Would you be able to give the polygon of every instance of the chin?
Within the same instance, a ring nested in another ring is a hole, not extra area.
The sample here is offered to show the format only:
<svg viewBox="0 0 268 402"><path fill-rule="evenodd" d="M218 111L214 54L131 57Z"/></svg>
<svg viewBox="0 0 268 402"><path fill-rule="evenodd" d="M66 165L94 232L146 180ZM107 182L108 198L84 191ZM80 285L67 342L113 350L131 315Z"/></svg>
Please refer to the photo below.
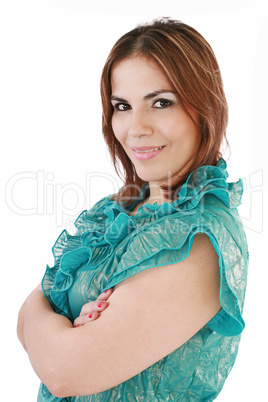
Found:
<svg viewBox="0 0 268 402"><path fill-rule="evenodd" d="M138 177L145 182L152 183L161 183L167 181L169 176L164 176L160 174L159 175L146 173L142 172L137 172Z"/></svg>

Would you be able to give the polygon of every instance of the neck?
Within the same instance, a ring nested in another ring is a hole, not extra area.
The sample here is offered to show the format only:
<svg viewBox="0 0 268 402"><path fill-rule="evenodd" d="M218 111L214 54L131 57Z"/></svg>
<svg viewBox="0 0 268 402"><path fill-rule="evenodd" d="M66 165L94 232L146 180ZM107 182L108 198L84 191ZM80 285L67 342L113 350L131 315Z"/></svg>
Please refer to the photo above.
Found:
<svg viewBox="0 0 268 402"><path fill-rule="evenodd" d="M149 194L148 198L147 198L138 204L130 213L130 215L135 215L137 211L140 206L147 203L152 204L156 203L155 202L159 205L165 202L167 202L171 203L172 201L166 198L164 192L159 185L149 183L150 194Z"/></svg>
<svg viewBox="0 0 268 402"><path fill-rule="evenodd" d="M159 205L165 202L171 202L171 200L167 199L165 195L165 193L162 189L159 184L153 183L149 183L150 194L148 199L146 202L153 204L153 203L157 202Z"/></svg>

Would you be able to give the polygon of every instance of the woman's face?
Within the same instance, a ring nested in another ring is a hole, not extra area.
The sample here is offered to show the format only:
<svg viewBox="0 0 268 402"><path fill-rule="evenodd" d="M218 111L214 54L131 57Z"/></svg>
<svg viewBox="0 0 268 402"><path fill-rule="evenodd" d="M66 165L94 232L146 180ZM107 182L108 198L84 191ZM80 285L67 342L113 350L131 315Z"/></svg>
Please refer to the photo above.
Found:
<svg viewBox="0 0 268 402"><path fill-rule="evenodd" d="M136 57L123 60L112 69L111 80L112 93L111 100L114 110L112 118L112 124L113 132L134 165L138 176L143 180L152 184L162 184L184 172L198 152L201 137L198 127L183 109L169 82L164 74L155 62L141 57ZM193 119L197 120L195 113L189 110Z"/></svg>

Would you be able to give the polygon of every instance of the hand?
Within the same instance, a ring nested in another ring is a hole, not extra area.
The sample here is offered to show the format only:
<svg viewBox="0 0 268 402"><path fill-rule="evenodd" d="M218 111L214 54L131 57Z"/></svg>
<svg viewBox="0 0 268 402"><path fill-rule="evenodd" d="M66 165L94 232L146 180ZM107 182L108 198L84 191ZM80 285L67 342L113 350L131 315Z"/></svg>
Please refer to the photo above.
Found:
<svg viewBox="0 0 268 402"><path fill-rule="evenodd" d="M101 293L99 297L93 302L86 303L82 308L79 317L76 318L74 322L74 327L78 327L95 320L100 317L102 311L104 311L109 305L110 304L106 301L111 295L113 291L113 289L109 289L102 293Z"/></svg>

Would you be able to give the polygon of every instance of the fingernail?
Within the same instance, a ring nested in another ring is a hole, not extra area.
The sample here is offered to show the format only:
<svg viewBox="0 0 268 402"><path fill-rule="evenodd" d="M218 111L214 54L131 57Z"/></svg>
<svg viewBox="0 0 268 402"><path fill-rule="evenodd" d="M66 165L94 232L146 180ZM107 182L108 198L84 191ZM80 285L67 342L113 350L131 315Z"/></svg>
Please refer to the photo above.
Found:
<svg viewBox="0 0 268 402"><path fill-rule="evenodd" d="M110 290L108 288L104 293L106 293Z"/></svg>
<svg viewBox="0 0 268 402"><path fill-rule="evenodd" d="M91 320L92 316L92 312L91 314L89 314L88 318L90 318Z"/></svg>
<svg viewBox="0 0 268 402"><path fill-rule="evenodd" d="M101 303L98 303L97 307L100 308L103 306L104 302L99 302Z"/></svg>

